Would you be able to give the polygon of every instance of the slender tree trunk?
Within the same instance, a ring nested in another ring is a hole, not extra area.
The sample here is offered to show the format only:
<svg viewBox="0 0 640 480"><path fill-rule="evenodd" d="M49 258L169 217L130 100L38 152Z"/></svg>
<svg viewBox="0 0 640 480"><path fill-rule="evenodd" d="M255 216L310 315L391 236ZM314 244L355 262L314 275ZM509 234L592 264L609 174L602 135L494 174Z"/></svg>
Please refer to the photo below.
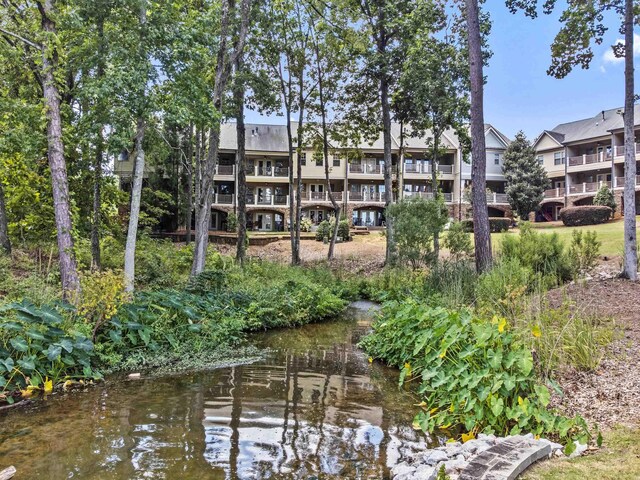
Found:
<svg viewBox="0 0 640 480"><path fill-rule="evenodd" d="M142 118L138 118L137 123L135 141L135 148L136 154L131 193L129 222L125 247L124 270L124 287L126 292L134 292L135 268L135 255L142 189L145 164L145 153L143 144L146 130L146 121Z"/></svg>
<svg viewBox="0 0 640 480"><path fill-rule="evenodd" d="M380 83L383 125L384 171L385 197L385 212L393 201L392 180L391 125L391 120L389 96L389 85L385 76ZM391 266L395 265L397 261L396 254L396 248L391 216L385 215L386 223L386 264Z"/></svg>
<svg viewBox="0 0 640 480"><path fill-rule="evenodd" d="M93 215L91 227L91 242L92 264L92 269L101 270L100 228L101 218L101 194L102 172L102 166L104 150L103 126L100 125L96 141L94 165L93 192Z"/></svg>
<svg viewBox="0 0 640 480"><path fill-rule="evenodd" d="M203 144L202 135L202 128L196 128L196 140L195 163L195 205L198 205L200 203L201 191L201 181L202 159Z"/></svg>
<svg viewBox="0 0 640 480"><path fill-rule="evenodd" d="M632 0L625 0L625 99L624 118L625 172L624 203L624 262L622 276L633 281L637 281L637 261L636 214L635 190L636 178L635 140L634 127L634 41L633 30L634 20Z"/></svg>
<svg viewBox="0 0 640 480"><path fill-rule="evenodd" d="M438 183L438 163L439 141L439 131L438 133L434 127L434 142L433 146L432 167L432 185L434 200L437 200L439 192ZM434 257L436 264L439 259L440 244L439 239L439 232L435 230L433 236Z"/></svg>
<svg viewBox="0 0 640 480"><path fill-rule="evenodd" d="M400 141L398 156L399 157L398 161L399 163L397 167L398 189L397 200L400 201L404 199L404 181L405 159L405 148L404 144L405 136L405 129L404 122L400 122L400 134L399 143Z"/></svg>
<svg viewBox="0 0 640 480"><path fill-rule="evenodd" d="M234 92L234 97L237 109L236 120L237 146L236 162L237 176L237 205L238 225L236 253L236 259L240 264L244 263L246 252L246 243L247 239L246 220L246 154L245 150L246 136L244 117L245 87L243 81L236 81ZM242 71L243 65L243 58L240 54L235 62L236 76Z"/></svg>
<svg viewBox="0 0 640 480"><path fill-rule="evenodd" d="M321 115L321 121L323 145L323 157L324 161L326 186L329 199L333 206L335 221L334 231L331 237L327 256L328 260L333 260L334 256L335 246L338 234L340 219L340 206L334 198L330 180L329 157L329 146L327 125L326 118L327 114L324 96L324 87L322 71L319 54L319 50L316 44L316 53L318 80L318 97L320 105Z"/></svg>
<svg viewBox="0 0 640 480"><path fill-rule="evenodd" d="M301 180L302 172L301 157L299 153L302 149L303 145L303 128L305 108L304 89L304 69L299 78L299 117L297 135L297 148L298 154L296 157L296 164L297 170L296 175L297 179L296 190L295 221L296 265L301 264L300 251L301 225L302 193L302 184Z"/></svg>
<svg viewBox="0 0 640 480"><path fill-rule="evenodd" d="M193 132L193 126L191 123L188 128L187 143L187 150L185 162L187 181L185 196L185 220L186 236L185 241L188 246L191 241L191 225L193 213Z"/></svg>
<svg viewBox="0 0 640 480"><path fill-rule="evenodd" d="M476 269L480 272L488 271L492 264L492 255L486 194L486 150L484 132L483 97L483 88L484 84L480 29L478 0L466 0L466 8L471 90L471 127L472 149L472 198Z"/></svg>
<svg viewBox="0 0 640 480"><path fill-rule="evenodd" d="M80 285L73 248L72 227L69 199L68 181L62 136L62 124L60 108L60 95L55 78L55 73L58 61L57 53L53 44L43 49L42 61L44 101L47 119L48 158L51 172L53 198L59 256L59 264L64 298L73 300L80 294ZM37 4L41 15L41 26L48 39L57 38L56 23L51 18L55 16L54 5L54 0L46 0Z"/></svg>
<svg viewBox="0 0 640 480"><path fill-rule="evenodd" d="M299 264L299 253L297 248L295 230L295 214L296 210L294 177L293 142L293 137L291 121L290 120L291 110L288 103L285 106L285 111L287 118L286 124L288 148L289 184L289 225L291 248L292 252L291 263L293 265ZM300 156L300 152L298 150L298 156ZM301 182L299 178L297 182Z"/></svg>
<svg viewBox="0 0 640 480"><path fill-rule="evenodd" d="M213 196L215 168L218 156L220 136L220 120L216 120L210 130L209 137L208 153L202 173L201 197L197 207L196 215L194 256L191 274L195 276L204 270L209 239L209 228L211 216L211 207ZM216 62L214 90L212 95L213 107L216 112L222 112L223 98L230 72L231 64L235 63L237 57L243 50L248 30L249 12L251 4L251 0L242 0L241 13L241 23L232 60L228 62L227 55L227 48L230 25L230 0L222 0L220 43Z"/></svg>
<svg viewBox="0 0 640 480"><path fill-rule="evenodd" d="M5 253L10 255L12 250L10 239L8 233L8 220L6 212L4 189L2 184L0 181L0 247Z"/></svg>

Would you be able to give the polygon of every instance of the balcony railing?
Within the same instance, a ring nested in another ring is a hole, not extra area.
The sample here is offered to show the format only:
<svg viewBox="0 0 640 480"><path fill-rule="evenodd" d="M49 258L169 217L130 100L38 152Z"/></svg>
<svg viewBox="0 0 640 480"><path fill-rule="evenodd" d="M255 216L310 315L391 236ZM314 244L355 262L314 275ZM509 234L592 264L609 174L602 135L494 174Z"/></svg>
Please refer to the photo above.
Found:
<svg viewBox="0 0 640 480"><path fill-rule="evenodd" d="M438 167L437 168L440 173L448 174L452 174L453 172L453 165L438 165Z"/></svg>
<svg viewBox="0 0 640 480"><path fill-rule="evenodd" d="M217 193L215 194L214 203L217 204L227 205L231 205L233 204L234 196L233 194L221 194Z"/></svg>
<svg viewBox="0 0 640 480"><path fill-rule="evenodd" d="M566 191L564 187L559 187L557 188L545 190L544 195L545 198L559 198L564 196Z"/></svg>
<svg viewBox="0 0 640 480"><path fill-rule="evenodd" d="M508 198L506 194L500 193L487 193L487 203L492 204L507 204L508 202Z"/></svg>
<svg viewBox="0 0 640 480"><path fill-rule="evenodd" d="M431 164L425 163L419 163L415 164L411 163L412 164L405 163L405 168L404 170L405 174L432 174Z"/></svg>
<svg viewBox="0 0 640 480"><path fill-rule="evenodd" d="M586 154L577 156L569 157L568 164L570 167L575 166L592 164L606 161L611 159L611 153L599 152L592 154Z"/></svg>
<svg viewBox="0 0 640 480"><path fill-rule="evenodd" d="M302 199L303 201L322 202L331 202L329 197L328 190L324 192L303 192ZM333 199L337 202L342 202L344 198L343 192L332 192Z"/></svg>
<svg viewBox="0 0 640 480"><path fill-rule="evenodd" d="M349 173L360 174L382 174L384 169L383 165L375 164L377 165L367 164L349 164Z"/></svg>
<svg viewBox="0 0 640 480"><path fill-rule="evenodd" d="M613 189L614 188L624 188L625 184L625 177L615 177L614 181L615 181ZM640 186L640 175L636 175L636 188Z"/></svg>
<svg viewBox="0 0 640 480"><path fill-rule="evenodd" d="M225 176L233 176L235 170L234 165L217 165L216 170L216 175Z"/></svg>
<svg viewBox="0 0 640 480"><path fill-rule="evenodd" d="M590 193L595 193L604 185L611 187L611 182L607 181L603 181L599 182L591 182L572 185L569 188L569 195L583 194Z"/></svg>
<svg viewBox="0 0 640 480"><path fill-rule="evenodd" d="M380 192L373 192L375 193L367 192L347 192L347 201L358 202L374 202L379 203L385 201L384 197L384 193Z"/></svg>
<svg viewBox="0 0 640 480"><path fill-rule="evenodd" d="M623 146L616 146L615 149L615 156L618 157L624 156L625 151L625 147ZM636 143L635 146L635 151L636 155L640 153L640 143Z"/></svg>
<svg viewBox="0 0 640 480"><path fill-rule="evenodd" d="M285 166L271 166L263 167L255 166L252 168L247 166L246 174L251 176L270 177L287 177L289 173L289 168Z"/></svg>

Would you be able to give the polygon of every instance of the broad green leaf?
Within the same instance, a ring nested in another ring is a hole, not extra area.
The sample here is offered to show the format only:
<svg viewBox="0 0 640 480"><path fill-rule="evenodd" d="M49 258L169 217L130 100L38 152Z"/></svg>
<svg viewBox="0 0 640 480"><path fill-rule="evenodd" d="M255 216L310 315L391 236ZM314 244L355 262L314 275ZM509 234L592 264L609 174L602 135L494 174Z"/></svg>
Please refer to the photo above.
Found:
<svg viewBox="0 0 640 480"><path fill-rule="evenodd" d="M48 360L53 362L59 358L61 354L62 350L61 346L53 344L48 346L47 355Z"/></svg>
<svg viewBox="0 0 640 480"><path fill-rule="evenodd" d="M17 351L24 352L28 351L28 345L26 341L23 337L18 337L10 339L10 343Z"/></svg>

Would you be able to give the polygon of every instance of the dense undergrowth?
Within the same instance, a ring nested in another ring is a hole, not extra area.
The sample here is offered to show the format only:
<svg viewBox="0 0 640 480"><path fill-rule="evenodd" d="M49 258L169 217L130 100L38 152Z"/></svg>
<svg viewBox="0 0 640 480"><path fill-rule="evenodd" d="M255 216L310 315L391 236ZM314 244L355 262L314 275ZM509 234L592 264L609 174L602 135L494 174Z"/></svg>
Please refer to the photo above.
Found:
<svg viewBox="0 0 640 480"><path fill-rule="evenodd" d="M363 292L371 298L385 303L370 335L364 338L361 345L372 357L401 369L400 383L415 390L421 401L415 425L427 431L445 428L462 428L466 439L480 432L504 434L531 432L555 437L567 443L567 453L574 447L573 440L587 441L591 435L581 417L565 418L548 408L552 391L561 392L552 377L557 368L569 366L581 369L595 369L602 358L603 347L611 341L614 332L612 320L596 318L567 302L559 308L551 308L545 299L545 292L570 280L578 280L594 264L599 246L596 235L576 233L570 245L565 245L557 236L536 233L525 225L520 234L504 237L494 268L479 276L470 261L462 259L441 262L426 271L386 271L365 285Z"/></svg>
<svg viewBox="0 0 640 480"><path fill-rule="evenodd" d="M8 302L0 309L0 397L9 402L21 396L81 379L100 379L104 373L170 364L201 365L208 356L217 360L220 352L242 354L240 343L247 332L282 327L291 327L334 317L346 307L348 301L357 297L357 284L339 278L324 267L305 268L293 267L253 260L240 267L234 261L211 251L205 272L188 282L188 248L147 240L142 262L138 264L137 284L145 286L131 299L122 293L122 275L115 269L97 273L85 272L82 277L83 297L76 307L63 303L49 285L55 282L55 273L44 274L37 264L20 257L21 270L3 263L8 279L20 274L26 280L3 295ZM174 253L173 260L162 263L161 258Z"/></svg>

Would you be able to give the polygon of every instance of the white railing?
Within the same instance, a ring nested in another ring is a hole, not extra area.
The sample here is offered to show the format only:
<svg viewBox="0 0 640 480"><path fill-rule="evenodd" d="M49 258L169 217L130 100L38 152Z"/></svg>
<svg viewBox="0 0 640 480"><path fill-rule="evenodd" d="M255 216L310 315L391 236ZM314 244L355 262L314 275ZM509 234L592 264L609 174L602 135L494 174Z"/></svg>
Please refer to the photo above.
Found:
<svg viewBox="0 0 640 480"><path fill-rule="evenodd" d="M287 195L269 194L259 195L251 193L246 194L246 206L289 206L289 196Z"/></svg>
<svg viewBox="0 0 640 480"><path fill-rule="evenodd" d="M607 181L601 181L599 182L589 182L572 185L569 188L569 195L574 195L594 193L598 191L601 187L605 185L611 188L611 182Z"/></svg>
<svg viewBox="0 0 640 480"><path fill-rule="evenodd" d="M625 151L625 147L623 145L621 146L616 146L615 149L615 156L618 157L624 156ZM636 155L640 153L640 143L636 143L635 146L635 151Z"/></svg>
<svg viewBox="0 0 640 480"><path fill-rule="evenodd" d="M349 173L358 174L369 174L369 175L373 174L375 175L383 173L384 167L381 165L375 164L377 165L367 164L349 164L348 169Z"/></svg>
<svg viewBox="0 0 640 480"><path fill-rule="evenodd" d="M432 172L431 164L425 162L421 163L405 163L405 168L404 170L405 174L431 174Z"/></svg>
<svg viewBox="0 0 640 480"><path fill-rule="evenodd" d="M566 191L564 187L559 187L557 188L545 190L544 195L545 198L557 198L562 197L565 195L565 191Z"/></svg>
<svg viewBox="0 0 640 480"><path fill-rule="evenodd" d="M380 192L373 192L375 193L367 192L347 192L347 202L367 202L384 203L384 193Z"/></svg>
<svg viewBox="0 0 640 480"><path fill-rule="evenodd" d="M220 176L233 176L235 172L235 166L233 165L217 165L215 175Z"/></svg>
<svg viewBox="0 0 640 480"><path fill-rule="evenodd" d="M614 180L614 187L612 188L624 188L625 184L625 177L615 177ZM636 188L640 187L640 175L636 175Z"/></svg>
<svg viewBox="0 0 640 480"><path fill-rule="evenodd" d="M265 177L287 177L289 173L289 167L273 166L265 166L261 167L257 165L253 167L247 167L246 171L246 175L252 176Z"/></svg>
<svg viewBox="0 0 640 480"><path fill-rule="evenodd" d="M585 165L603 162L611 159L611 152L601 152L590 154L586 154L575 156L569 157L568 162L569 167L576 166Z"/></svg>
<svg viewBox="0 0 640 480"><path fill-rule="evenodd" d="M453 165L438 165L437 170L441 173L448 174L452 174L453 172Z"/></svg>

